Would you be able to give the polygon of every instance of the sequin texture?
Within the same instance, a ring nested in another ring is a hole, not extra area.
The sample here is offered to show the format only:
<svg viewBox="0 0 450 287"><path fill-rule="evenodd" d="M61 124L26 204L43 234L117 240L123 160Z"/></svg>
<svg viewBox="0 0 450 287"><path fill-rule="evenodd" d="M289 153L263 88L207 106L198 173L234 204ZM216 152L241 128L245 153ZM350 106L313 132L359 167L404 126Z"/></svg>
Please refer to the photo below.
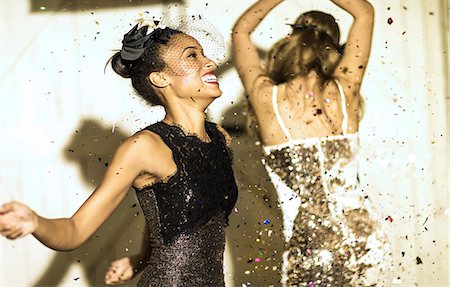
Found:
<svg viewBox="0 0 450 287"><path fill-rule="evenodd" d="M372 204L359 186L358 175L358 138L356 134L290 141L285 145L264 147L265 155L263 162L276 188L283 212L284 230L286 242L286 250L283 255L283 282L285 286L337 286L341 287L364 286L390 286L392 267L392 256L389 244L380 227L381 219L377 217Z"/></svg>
<svg viewBox="0 0 450 287"><path fill-rule="evenodd" d="M150 236L148 243L151 251L147 266L144 270L138 282L138 287L161 286L193 287L200 286L224 286L223 269L223 256L225 241L225 227L228 221L228 217L237 199L237 189L231 165L231 153L226 145L226 141L223 135L213 123L206 122L206 130L212 142L204 142L194 135L188 135L179 127L160 122L146 128L158 134L172 151L177 168L177 172L166 181L158 182L150 186L135 190L145 217Z"/></svg>

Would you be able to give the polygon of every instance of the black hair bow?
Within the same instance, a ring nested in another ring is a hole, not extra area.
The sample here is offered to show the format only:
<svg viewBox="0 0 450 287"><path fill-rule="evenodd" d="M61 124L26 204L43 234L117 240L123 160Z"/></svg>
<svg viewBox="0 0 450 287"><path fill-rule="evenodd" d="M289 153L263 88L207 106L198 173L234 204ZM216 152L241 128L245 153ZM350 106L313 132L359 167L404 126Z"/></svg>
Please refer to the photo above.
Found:
<svg viewBox="0 0 450 287"><path fill-rule="evenodd" d="M138 29L138 24L136 24L130 31L125 34L122 41L123 45L120 52L121 58L125 60L132 61L136 60L141 57L145 50L149 45L151 41L151 34L147 34L148 26L144 26Z"/></svg>

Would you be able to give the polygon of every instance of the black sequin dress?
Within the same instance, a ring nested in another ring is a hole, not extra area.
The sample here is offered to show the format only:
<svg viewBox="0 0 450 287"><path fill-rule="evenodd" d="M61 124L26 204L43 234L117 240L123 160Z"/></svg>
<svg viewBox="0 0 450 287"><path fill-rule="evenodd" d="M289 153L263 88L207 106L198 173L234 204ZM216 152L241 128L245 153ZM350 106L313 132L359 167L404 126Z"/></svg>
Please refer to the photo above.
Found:
<svg viewBox="0 0 450 287"><path fill-rule="evenodd" d="M231 165L231 153L227 146L224 136L213 123L206 122L206 130L211 140L210 142L203 142L196 136L187 134L179 127L159 122L146 128L160 136L165 143L172 151L177 168L176 173L167 180L136 190L137 197L143 211L150 232L148 265L143 271L137 286L155 287L168 286L186 287L205 286L224 286L223 261L223 255L225 243L225 235L224 231L237 198L237 189Z"/></svg>
<svg viewBox="0 0 450 287"><path fill-rule="evenodd" d="M289 140L282 144L263 147L265 154L263 162L277 192L283 213L284 231L286 247L283 257L282 286L325 287L384 287L391 286L393 265L391 247L382 228L382 220L372 204L368 193L360 187L358 178L359 142L358 133L346 134L348 119L344 94L341 85L336 81L339 90L344 118L342 125L343 135L297 139L291 139L290 133L279 114L276 102L277 90L274 86L273 97L274 112L281 128Z"/></svg>

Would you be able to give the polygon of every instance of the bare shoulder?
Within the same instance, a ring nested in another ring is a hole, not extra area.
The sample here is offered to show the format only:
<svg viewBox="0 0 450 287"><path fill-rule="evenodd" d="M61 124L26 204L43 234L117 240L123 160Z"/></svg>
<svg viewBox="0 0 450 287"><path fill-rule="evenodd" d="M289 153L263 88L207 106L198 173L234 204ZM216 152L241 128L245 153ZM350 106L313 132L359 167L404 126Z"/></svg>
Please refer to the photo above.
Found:
<svg viewBox="0 0 450 287"><path fill-rule="evenodd" d="M248 95L250 103L256 111L260 109L265 110L271 107L272 90L275 84L268 76L264 75L259 77L256 79L252 89Z"/></svg>
<svg viewBox="0 0 450 287"><path fill-rule="evenodd" d="M120 145L120 149L139 152L151 151L159 147L163 143L160 137L155 133L147 130L143 130L133 135L128 138Z"/></svg>
<svg viewBox="0 0 450 287"><path fill-rule="evenodd" d="M153 161L163 151L166 146L160 137L155 133L147 130L143 130L131 136L122 142L116 152L116 157L123 157L133 161L147 165L148 161Z"/></svg>
<svg viewBox="0 0 450 287"><path fill-rule="evenodd" d="M273 81L268 75L264 74L265 75L261 75L257 78L255 80L253 84L252 90L250 91L249 96L252 98L259 98L261 93L262 92L267 90L272 88L275 85Z"/></svg>
<svg viewBox="0 0 450 287"><path fill-rule="evenodd" d="M220 132L224 135L226 142L227 146L230 146L231 144L232 139L231 135L221 126L222 125L216 124L216 126L219 131Z"/></svg>

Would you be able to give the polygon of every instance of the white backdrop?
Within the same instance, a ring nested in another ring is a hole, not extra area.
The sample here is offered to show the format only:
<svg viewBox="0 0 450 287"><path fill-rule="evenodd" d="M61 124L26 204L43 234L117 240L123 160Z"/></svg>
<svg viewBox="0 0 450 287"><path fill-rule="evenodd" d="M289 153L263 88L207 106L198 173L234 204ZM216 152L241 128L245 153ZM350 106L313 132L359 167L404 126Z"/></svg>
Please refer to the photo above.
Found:
<svg viewBox="0 0 450 287"><path fill-rule="evenodd" d="M89 195L98 181L111 154L120 140L164 116L162 109L148 107L132 92L129 82L114 74L108 66L104 72L105 63L121 45L121 39L136 19L146 15L160 17L169 5L171 13L203 13L224 36L229 49L230 32L234 21L254 0L190 1L136 1L128 0L70 1L0 0L1 20L1 178L1 203L15 199L25 202L45 217L69 217ZM393 221L386 221L386 230L393 243L396 273L395 286L449 286L448 270L449 252L449 112L448 2L444 0L372 0L376 13L375 33L372 53L362 91L366 99L366 112L360 128L362 149L361 182L369 188L383 217L391 217ZM98 233L77 251L60 253L49 250L32 237L17 241L0 240L1 247L0 286L98 286L108 263L115 258L138 251L143 221L132 192L119 209ZM271 13L254 34L254 39L263 51L288 32L290 27L281 23L292 23L298 14L313 8L331 12L338 20L345 39L351 18L326 0L284 2ZM223 114L243 103L243 88L231 63L223 63L220 70L223 96L210 106L208 114L214 121L226 124L232 121L233 113ZM226 256L226 272L227 286L260 286L244 272L233 267L237 257L228 241ZM262 274L265 270L254 268L251 274ZM240 222L238 211L233 222ZM265 209L262 199L258 207Z"/></svg>

